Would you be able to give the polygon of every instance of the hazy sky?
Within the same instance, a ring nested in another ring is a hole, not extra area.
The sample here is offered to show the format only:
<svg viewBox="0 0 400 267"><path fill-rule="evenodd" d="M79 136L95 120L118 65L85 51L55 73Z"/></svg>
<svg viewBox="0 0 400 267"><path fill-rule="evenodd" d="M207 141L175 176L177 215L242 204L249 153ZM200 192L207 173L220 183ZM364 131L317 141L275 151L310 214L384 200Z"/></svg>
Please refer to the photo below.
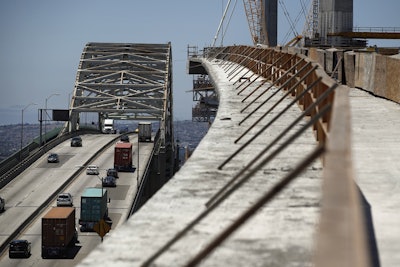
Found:
<svg viewBox="0 0 400 267"><path fill-rule="evenodd" d="M0 36L1 40L0 59L0 124L20 123L22 108L33 102L39 105L26 108L24 115L24 122L37 123L37 108L44 108L46 99L53 94L58 93L48 99L48 109L66 109L74 87L75 78L80 57L85 44L89 42L172 43L174 111L175 119L191 119L191 109L195 104L192 100L192 93L186 91L192 90L192 76L187 75L187 45L202 47L211 45L228 0L70 0L66 1L48 0L10 0L0 2ZM400 0L354 0L354 27L400 27L399 13ZM242 0L237 0L229 25L224 24L225 36L222 45L243 44L251 44L251 40ZM289 30L287 19L279 5L279 29L278 42L282 43ZM295 21L301 9L300 0L283 0L292 20ZM379 41L370 41L370 45L377 44L400 46L400 41L383 42ZM296 25L296 30L301 33L304 26L304 16ZM235 0L231 1L231 10L235 4ZM303 0L309 7L310 0ZM221 46L221 38L216 43Z"/></svg>

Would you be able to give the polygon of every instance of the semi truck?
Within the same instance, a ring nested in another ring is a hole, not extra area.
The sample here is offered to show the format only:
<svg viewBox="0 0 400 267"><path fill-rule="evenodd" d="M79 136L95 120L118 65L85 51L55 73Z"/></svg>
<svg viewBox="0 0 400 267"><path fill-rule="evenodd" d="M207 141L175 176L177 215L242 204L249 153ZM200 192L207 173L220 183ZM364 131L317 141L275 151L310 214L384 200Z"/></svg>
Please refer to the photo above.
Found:
<svg viewBox="0 0 400 267"><path fill-rule="evenodd" d="M131 171L133 170L132 157L133 152L132 151L132 143L128 142L118 142L115 144L114 155L114 168L118 171Z"/></svg>
<svg viewBox="0 0 400 267"><path fill-rule="evenodd" d="M103 125L102 132L108 134L115 134L116 132L115 126L114 124L114 120L112 119L105 119Z"/></svg>
<svg viewBox="0 0 400 267"><path fill-rule="evenodd" d="M102 219L109 221L108 220L107 194L107 190L102 188L95 188L89 187L91 188L85 188L83 193L81 197L81 206L79 223L81 231L93 231L93 226Z"/></svg>
<svg viewBox="0 0 400 267"><path fill-rule="evenodd" d="M151 142L152 125L151 122L139 122L138 127L138 136L139 142Z"/></svg>
<svg viewBox="0 0 400 267"><path fill-rule="evenodd" d="M73 247L78 240L78 236L75 225L75 207L52 207L48 212L42 219L42 248L41 252L42 258L56 257L57 258L63 258L67 257L69 248Z"/></svg>

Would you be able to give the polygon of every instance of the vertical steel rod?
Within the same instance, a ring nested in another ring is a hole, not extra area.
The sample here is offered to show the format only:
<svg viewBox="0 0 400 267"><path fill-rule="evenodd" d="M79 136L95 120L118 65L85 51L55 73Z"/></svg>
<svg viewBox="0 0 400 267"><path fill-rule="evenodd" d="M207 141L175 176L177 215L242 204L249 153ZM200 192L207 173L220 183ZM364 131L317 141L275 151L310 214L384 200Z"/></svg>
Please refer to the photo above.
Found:
<svg viewBox="0 0 400 267"><path fill-rule="evenodd" d="M256 97L244 107L241 111L242 112L245 110L254 103L261 97L270 89L283 79L286 75L290 73L293 69L297 67L297 65L301 63L301 61L299 61L287 71L278 79L276 80L267 87L261 94ZM287 81L283 83L280 87L281 88L285 87L291 80L299 75L304 69L308 67L311 63L306 63L308 64L304 65L301 69L296 72L296 75L291 76ZM254 92L256 90L257 90L263 85L259 85L253 92L246 96L242 101L243 102L249 98Z"/></svg>
<svg viewBox="0 0 400 267"><path fill-rule="evenodd" d="M256 107L256 108L246 115L246 117L242 119L239 123L239 125L240 125L250 117L259 109L264 105L279 92L292 80L298 77L296 76L291 76L286 82L280 86L278 90L277 90L272 94L265 100ZM310 70L302 77L303 80L315 70L318 66L316 65ZM306 65L296 74L298 75L305 69L307 65ZM241 112L245 111L246 108L250 106L251 103L249 103L246 107L241 110ZM267 90L271 88L270 86Z"/></svg>
<svg viewBox="0 0 400 267"><path fill-rule="evenodd" d="M282 55L268 67L261 73L259 74L257 78L258 78L267 74L268 71L274 67L284 56L285 55ZM255 89L254 88L254 92L256 90L267 82L273 74L270 74L272 75L267 76L265 80L261 83L261 85ZM240 91L236 94L238 95L242 92L253 83L256 79L254 81L250 83ZM242 84L241 84L235 89L239 89L240 88Z"/></svg>
<svg viewBox="0 0 400 267"><path fill-rule="evenodd" d="M320 77L319 79L313 82L306 90L302 91L302 93L291 102L268 123L262 128L263 131L267 129L274 122L281 116L292 106L298 101L317 84L321 79ZM239 137L234 141L234 143L238 143L241 139L263 119L272 111L272 107L254 123ZM334 89L335 87L328 89L328 92L325 92L322 96L322 97L317 98L317 100L303 111L303 113L307 113L324 99L330 91ZM292 87L295 88L295 86Z"/></svg>
<svg viewBox="0 0 400 267"><path fill-rule="evenodd" d="M280 138L276 138L273 143L269 145L260 152L241 170L216 193L214 194L206 204L207 207L215 204L213 203L219 203L225 199L238 188L248 179L243 178L239 179L241 175L242 175L252 167L256 162L260 160L264 155ZM304 125L288 138L282 144L263 160L263 162L268 162L275 158L276 156L296 139L307 129L312 126L327 112L331 109L331 104L328 104L322 108L320 112L313 117ZM238 182L234 184L238 179Z"/></svg>
<svg viewBox="0 0 400 267"><path fill-rule="evenodd" d="M197 254L187 263L183 266L190 267L195 266L203 260L216 248L223 242L234 232L241 226L250 218L255 215L258 210L271 200L289 184L308 166L325 152L324 146L320 145L309 155L303 160L287 175L278 183L261 197L261 198L246 211L241 215L223 231L219 235L213 239L209 245L208 245ZM257 166L260 168L262 167L264 162L262 162ZM250 176L254 174L253 171L246 176Z"/></svg>
<svg viewBox="0 0 400 267"><path fill-rule="evenodd" d="M244 76L248 74L248 73L252 71L251 69L255 67L257 64L264 63L265 65L267 64L263 62L269 55L273 50L269 50L261 59L255 61L253 65L242 75L242 77L246 77ZM258 75L254 72L253 72L248 79L250 80L254 75ZM229 80L230 81L240 73L239 71L236 75ZM237 80L237 81L232 84L235 85L240 79ZM242 70L246 67L244 66L243 66ZM237 89L240 87L235 88Z"/></svg>

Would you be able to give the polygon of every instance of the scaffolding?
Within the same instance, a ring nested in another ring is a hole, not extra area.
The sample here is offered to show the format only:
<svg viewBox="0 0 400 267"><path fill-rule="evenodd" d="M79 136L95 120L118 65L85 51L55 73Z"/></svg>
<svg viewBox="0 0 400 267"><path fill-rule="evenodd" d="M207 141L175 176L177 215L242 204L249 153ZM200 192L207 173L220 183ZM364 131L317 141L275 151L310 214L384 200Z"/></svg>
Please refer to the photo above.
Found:
<svg viewBox="0 0 400 267"><path fill-rule="evenodd" d="M214 87L211 82L208 78L208 75L195 75L193 79L193 101L197 102L195 106L192 109L192 121L197 122L209 122L215 118L217 112L218 106L218 98Z"/></svg>

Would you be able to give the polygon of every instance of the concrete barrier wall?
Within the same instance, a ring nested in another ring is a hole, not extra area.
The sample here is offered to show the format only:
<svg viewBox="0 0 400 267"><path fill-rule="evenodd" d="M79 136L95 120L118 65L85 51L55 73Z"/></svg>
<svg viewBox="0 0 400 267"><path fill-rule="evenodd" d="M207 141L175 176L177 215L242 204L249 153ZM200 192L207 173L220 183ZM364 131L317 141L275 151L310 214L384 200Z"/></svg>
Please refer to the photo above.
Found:
<svg viewBox="0 0 400 267"><path fill-rule="evenodd" d="M374 73L373 84L368 85L370 86L370 91L376 95L383 96L387 95L386 94L386 73L385 75L387 57L377 54L373 53L373 55L375 63L375 68L371 70L371 73Z"/></svg>
<svg viewBox="0 0 400 267"><path fill-rule="evenodd" d="M374 94L375 95L400 103L400 55L389 56L381 55L374 52L355 52L354 85L349 84L349 87L356 87L361 88ZM351 65L350 61L347 65Z"/></svg>
<svg viewBox="0 0 400 267"><path fill-rule="evenodd" d="M391 56L387 57L385 75L386 73L386 98L390 99L398 103L400 103L400 53L399 55Z"/></svg>
<svg viewBox="0 0 400 267"><path fill-rule="evenodd" d="M344 82L348 87L353 88L355 87L355 60L356 56L354 52L353 51L349 51L349 52L344 53Z"/></svg>
<svg viewBox="0 0 400 267"><path fill-rule="evenodd" d="M388 56L369 51L346 51L335 49L328 49L326 50L314 48L309 48L308 57L315 62L319 63L324 69L329 76L334 72L334 77L341 83L346 85L351 88L357 87L373 93L375 95L400 103L400 54L392 56ZM335 68L339 61L339 67ZM340 62L341 57L344 59Z"/></svg>
<svg viewBox="0 0 400 267"><path fill-rule="evenodd" d="M375 69L375 57L373 53L365 52L356 52L355 71L355 87L358 87L373 93L374 83L374 74L373 70Z"/></svg>

